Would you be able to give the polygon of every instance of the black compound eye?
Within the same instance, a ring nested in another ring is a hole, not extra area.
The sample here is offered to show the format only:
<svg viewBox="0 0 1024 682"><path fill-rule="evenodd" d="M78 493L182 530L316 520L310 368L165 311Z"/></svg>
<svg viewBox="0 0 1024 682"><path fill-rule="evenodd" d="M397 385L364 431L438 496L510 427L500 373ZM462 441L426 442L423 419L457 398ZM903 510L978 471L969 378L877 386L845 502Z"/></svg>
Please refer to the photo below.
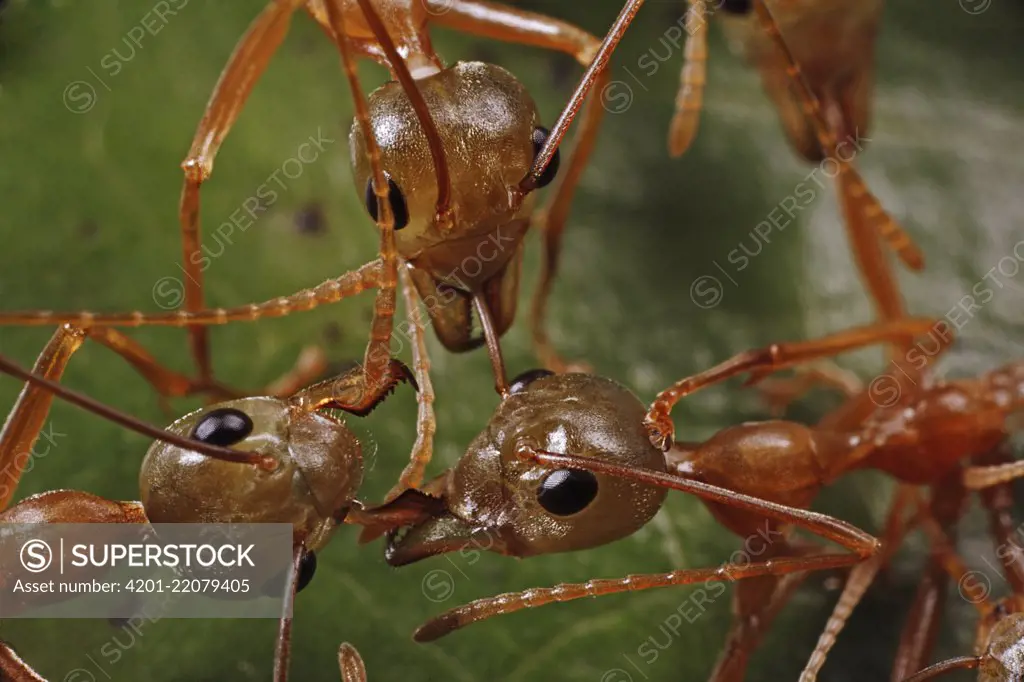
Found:
<svg viewBox="0 0 1024 682"><path fill-rule="evenodd" d="M554 515L563 516L571 515L583 510L594 500L598 491L598 482L593 473L584 470L570 469L563 469L549 473L539 486L537 494L538 500L543 508Z"/></svg>
<svg viewBox="0 0 1024 682"><path fill-rule="evenodd" d="M524 391L530 384L538 379L555 374L551 371L539 368L525 371L513 379L509 387L510 394L515 394Z"/></svg>
<svg viewBox="0 0 1024 682"><path fill-rule="evenodd" d="M727 13L739 15L746 15L752 10L752 0L721 0L719 7Z"/></svg>
<svg viewBox="0 0 1024 682"><path fill-rule="evenodd" d="M300 564L296 592L301 592L311 581L315 573L317 565L317 559L315 553L310 551L304 551Z"/></svg>
<svg viewBox="0 0 1024 682"><path fill-rule="evenodd" d="M552 182L556 176L558 171L560 158L560 152L557 148L554 154L551 158L549 163L537 181L537 187L541 188L546 186ZM534 148L534 159L536 159L549 135L549 130L543 127L538 126L533 130L532 137Z"/></svg>
<svg viewBox="0 0 1024 682"><path fill-rule="evenodd" d="M394 230L403 229L409 222L409 215L407 205L403 193L387 172L383 173L388 182L388 199L394 218ZM365 205L371 218L376 222L378 218L378 211L377 198L373 188L373 181L372 177L367 180L365 195Z"/></svg>
<svg viewBox="0 0 1024 682"><path fill-rule="evenodd" d="M246 438L252 431L254 427L252 420L246 413L234 408L220 408L210 412L203 417L196 426L192 434L192 438L201 442L224 447L233 445Z"/></svg>

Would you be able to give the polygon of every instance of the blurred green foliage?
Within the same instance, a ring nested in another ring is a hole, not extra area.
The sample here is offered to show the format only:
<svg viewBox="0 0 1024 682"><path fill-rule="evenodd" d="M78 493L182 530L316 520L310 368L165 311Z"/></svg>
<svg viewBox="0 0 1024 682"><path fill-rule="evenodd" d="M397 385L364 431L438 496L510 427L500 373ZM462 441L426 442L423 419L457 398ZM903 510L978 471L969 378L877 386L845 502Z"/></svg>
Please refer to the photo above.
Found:
<svg viewBox="0 0 1024 682"><path fill-rule="evenodd" d="M792 155L756 78L712 31L707 107L695 147L681 160L668 159L665 138L681 57L677 49L650 77L633 66L645 55L666 55L665 33L686 9L681 1L647 3L615 58L614 78L628 84L635 96L626 112L608 115L597 152L576 201L550 317L559 349L632 387L645 402L670 381L749 347L817 334L869 320L872 313L848 256L833 193L822 191L796 226L774 234L749 266L725 279L719 304L706 310L690 301L690 284L729 265L725 256L744 242L753 250L752 229L809 172ZM3 309L157 310L157 281L180 274L177 212L181 160L221 66L261 4L179 0L179 12L134 46L126 38L152 8L148 2L11 1L0 19L0 236L6 252L0 274ZM654 661L637 653L650 636L665 647L664 621L691 598L686 588L587 600L497 619L430 645L414 645L409 635L426 617L473 598L531 586L719 563L738 545L695 500L673 496L662 515L635 536L599 550L519 561L499 556L443 557L395 571L384 565L379 544L359 548L346 528L320 557L318 576L297 601L292 680L337 680L334 652L342 640L358 646L374 679L626 681L611 670L623 669L635 680L701 680L715 659L730 614L725 596L680 631ZM1020 34L1024 10L1015 0L992 0L980 14L965 12L985 2L890 2L879 43L875 127L861 165L869 183L922 245L929 261L926 274L902 277L914 313L944 315L1019 241L1024 181ZM225 144L202 198L205 233L221 223L306 140L320 131L332 141L249 230L237 234L207 273L209 302L221 306L263 300L319 282L373 258L377 238L350 178L346 138L352 110L335 51L313 23L301 15ZM179 620L148 623L137 636L92 621L7 621L0 631L51 680L268 680L276 622ZM338 362L362 356L372 299L368 296L306 314L213 330L217 374L232 384L255 388L285 371L305 344L321 343ZM77 488L116 499L134 499L145 440L65 405L56 405L50 425L65 437L25 475L18 497L54 488ZM873 589L840 640L822 680L884 680L923 556L913 541L888 578ZM439 426L434 471L454 462L496 404L486 354L449 355L431 338ZM447 60L485 59L520 75L552 122L580 72L571 59L526 48L487 42L438 30L435 45ZM835 598L823 575L811 577L752 664L750 681L795 679ZM1006 277L993 300L968 320L949 366L952 372L977 372L1020 356L1021 280ZM369 443L364 499L374 500L390 487L413 443L413 392L401 390L370 418L351 422ZM151 422L168 422L148 386L106 350L86 346L67 371L66 383ZM696 440L729 423L766 416L756 396L731 385L688 400L676 412L681 437ZM889 485L879 476L858 475L823 494L818 507L874 530L884 513ZM616 1L524 3L602 34L618 10ZM136 336L172 367L190 372L183 331L143 328ZM953 596L940 653L967 653L973 634L973 614ZM50 330L5 328L0 333L0 351L30 364ZM510 374L534 366L524 320L519 320L504 343ZM973 518L961 549L973 564L985 550L983 526ZM440 570L451 576L452 594L440 604L423 584ZM866 377L880 370L880 352L843 359ZM523 301L537 275L537 244L530 239ZM825 408L822 400L801 404L798 416L814 420ZM0 380L0 405L10 406L19 387ZM380 69L366 66L366 91L384 79ZM120 660L99 653L114 641Z"/></svg>

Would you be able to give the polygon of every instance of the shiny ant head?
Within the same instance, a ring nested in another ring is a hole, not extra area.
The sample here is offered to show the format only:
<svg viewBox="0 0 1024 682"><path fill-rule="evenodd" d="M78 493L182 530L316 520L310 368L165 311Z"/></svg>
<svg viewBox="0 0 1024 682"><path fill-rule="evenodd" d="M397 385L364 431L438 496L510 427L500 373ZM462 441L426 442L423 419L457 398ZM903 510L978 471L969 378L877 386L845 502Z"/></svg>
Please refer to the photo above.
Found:
<svg viewBox="0 0 1024 682"><path fill-rule="evenodd" d="M473 442L456 466L425 487L441 494L435 505L418 503L425 512L403 532L388 534L387 563L397 566L468 546L519 557L595 547L630 535L649 521L660 508L667 490L611 476L573 469L552 470L522 457L518 450L524 446L556 453L589 456L629 466L665 471L664 454L652 445L643 424L645 408L631 392L611 380L584 374L553 375L534 372L512 382L515 389L500 405L487 427Z"/></svg>
<svg viewBox="0 0 1024 682"><path fill-rule="evenodd" d="M978 682L1013 682L1024 678L1024 613L1020 613L1020 604L1012 597L1004 603L997 604L997 608L990 615L990 619L996 619L989 631L987 648L981 658L978 675Z"/></svg>
<svg viewBox="0 0 1024 682"><path fill-rule="evenodd" d="M248 464L220 460L157 440L150 448L142 464L140 475L141 500L152 523L293 523L296 537L310 552L318 549L330 538L330 532L357 492L363 475L360 442L344 424L324 414L301 409L285 401L266 397L252 397L215 404L184 416L169 427L168 431L207 443L270 455L278 462L275 469L267 470Z"/></svg>
<svg viewBox="0 0 1024 682"><path fill-rule="evenodd" d="M437 223L436 206L439 190L427 137L409 98L398 81L388 82L367 97L371 124L381 151L381 166L388 179L390 205L395 216L396 238L400 254L423 268L438 269L455 267L467 254L447 254L463 247L473 254L480 242L493 239L496 232L519 241L533 202L524 198L518 187L529 172L548 132L540 126L536 105L524 86L512 74L498 66L479 62L461 62L416 82L438 131L451 179L450 207L455 221L450 229ZM372 218L377 214L365 139L357 120L350 133L350 151L356 189ZM557 169L557 156L548 167L541 182L551 182ZM515 251L508 248L506 258L484 258L500 268Z"/></svg>

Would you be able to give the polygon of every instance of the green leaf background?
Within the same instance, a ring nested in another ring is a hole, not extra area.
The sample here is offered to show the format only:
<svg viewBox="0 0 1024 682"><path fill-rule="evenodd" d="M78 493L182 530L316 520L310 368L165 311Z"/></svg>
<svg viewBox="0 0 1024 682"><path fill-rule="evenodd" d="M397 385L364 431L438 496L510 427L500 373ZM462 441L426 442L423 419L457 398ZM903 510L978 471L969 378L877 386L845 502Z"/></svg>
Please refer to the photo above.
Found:
<svg viewBox="0 0 1024 682"><path fill-rule="evenodd" d="M790 151L755 74L729 52L716 26L712 31L707 104L697 142L683 159L669 160L664 143L682 54L663 37L686 8L679 2L648 2L615 57L613 77L632 89L631 106L607 117L599 146L576 200L550 318L558 348L629 386L646 402L667 383L749 347L820 334L870 320L873 313L852 266L830 186L740 272L727 256L742 244L758 249L752 230L810 172ZM125 38L152 8L151 3L13 0L0 18L0 299L3 309L159 310L153 287L164 277L181 277L176 210L181 181L180 163L221 66L261 3L191 0L132 52ZM679 609L693 614L691 589L670 589L580 601L494 619L429 645L414 644L409 635L426 618L466 600L525 587L721 563L740 541L716 525L699 502L675 494L652 523L628 539L592 551L519 560L498 556L437 558L395 571L384 564L380 544L358 547L352 529L342 529L321 556L317 577L297 602L292 680L337 680L334 654L341 640L359 647L373 680L701 680L710 672L729 619L728 598L720 597L674 635L664 624ZM912 312L945 316L1002 258L1004 272L1015 272L1024 192L1020 31L1024 9L1017 0L889 2L879 43L875 125L860 163L869 184L924 248L929 266L924 274L901 276ZM351 182L345 138L353 111L334 49L307 17L300 16L223 148L202 199L207 236L318 129L333 141L250 230L235 235L207 272L209 302L230 306L293 292L373 258L377 235ZM50 680L269 680L276 622L248 620L183 620L146 623L134 637L98 621L4 621L0 632ZM366 295L316 312L213 330L216 370L229 383L255 389L285 371L305 344L321 343L336 362L362 356L372 300ZM145 439L59 403L49 421L62 438L23 478L18 497L55 488L76 488L116 499L135 499ZM888 577L871 590L832 655L822 680L884 680L923 559L922 542L912 537ZM431 335L438 418L434 472L454 462L496 405L486 354L446 355ZM974 374L1020 356L1022 276L995 274L993 300L962 321L963 339L944 368L955 374ZM520 75L552 122L581 71L571 59L530 48L492 43L438 29L435 46L448 61L479 59L500 63ZM750 666L750 681L795 679L837 594L834 583L822 575L810 577ZM402 389L370 418L351 422L368 443L365 500L379 499L396 477L414 439L414 395ZM107 350L87 345L72 361L65 383L153 423L168 422L149 387ZM730 423L767 416L758 396L730 384L687 400L675 413L681 437L699 439ZM825 492L816 507L876 530L891 489L882 476L859 473ZM529 5L602 34L619 9L613 0L533 3ZM973 637L974 611L952 593L938 654L967 654ZM173 368L192 371L182 330L144 329L133 333ZM3 328L0 351L30 364L50 330ZM503 346L512 375L535 365L522 315ZM991 550L976 514L967 519L960 548L970 564L984 567ZM694 304L690 285L706 274L720 277L720 301L708 309ZM880 351L842 359L866 378L884 370ZM795 417L814 420L829 406L826 395L797 405ZM532 238L526 266L523 310L537 273L538 245ZM442 602L424 581L450 575L451 594ZM0 405L11 406L19 386L2 380ZM366 91L385 78L375 66L364 67ZM651 638L661 646L655 661L637 652ZM648 52L659 68L649 76L635 65ZM318 210L325 220L303 231L301 216ZM100 63L118 49L116 76ZM99 652L113 641L119 661Z"/></svg>

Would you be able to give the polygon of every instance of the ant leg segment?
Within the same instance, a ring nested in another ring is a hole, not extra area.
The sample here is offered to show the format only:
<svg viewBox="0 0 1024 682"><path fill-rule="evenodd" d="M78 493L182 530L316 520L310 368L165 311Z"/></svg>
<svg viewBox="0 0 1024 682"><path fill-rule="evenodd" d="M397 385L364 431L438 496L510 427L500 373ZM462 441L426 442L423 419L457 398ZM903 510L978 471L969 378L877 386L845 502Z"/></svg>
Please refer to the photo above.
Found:
<svg viewBox="0 0 1024 682"><path fill-rule="evenodd" d="M945 673L956 670L971 670L979 668L981 657L975 656L969 657L959 657L941 662L927 668L909 677L903 679L902 682L923 682L934 678Z"/></svg>
<svg viewBox="0 0 1024 682"><path fill-rule="evenodd" d="M188 155L181 165L184 172L184 180L179 210L183 252L183 270L186 276L185 289L185 311L196 312L204 309L203 272L199 233L200 187L212 174L214 159L223 141L235 122L255 84L286 35L292 14L302 4L301 0L272 1L251 24L233 52L215 87L193 139ZM188 330L191 349L202 380L210 380L211 370L207 332L200 326L190 326Z"/></svg>
<svg viewBox="0 0 1024 682"><path fill-rule="evenodd" d="M708 8L706 0L688 0L688 5L686 26L689 27L692 20L697 22L692 31L688 30L688 36L684 50L679 89L675 101L675 109L670 126L668 141L669 153L671 157L679 157L689 148L698 130L706 79L708 53L707 48L708 15L712 12Z"/></svg>
<svg viewBox="0 0 1024 682"><path fill-rule="evenodd" d="M47 680L34 671L23 659L19 657L12 647L4 642L0 641L0 679L7 680L11 682L47 682Z"/></svg>
<svg viewBox="0 0 1024 682"><path fill-rule="evenodd" d="M376 387L386 382L391 360L390 346L396 302L398 256L394 233L394 216L389 199L389 186L381 165L381 153L371 125L366 98L362 90L348 37L344 27L344 11L339 0L329 0L324 6L329 23L337 38L337 44L341 53L342 63L353 97L356 118L366 141L366 151L372 173L371 182L377 202L377 223L380 233L381 282L375 300L370 336L364 356L363 368L365 385ZM362 8L368 20L372 17L380 21L365 3Z"/></svg>
<svg viewBox="0 0 1024 682"><path fill-rule="evenodd" d="M797 682L815 682L828 654L855 608L872 583L883 562L883 556L879 554L853 567L842 592L808 661Z"/></svg>
<svg viewBox="0 0 1024 682"><path fill-rule="evenodd" d="M970 490L982 490L1014 481L1024 475L1024 460L1020 460L1002 464L982 466L974 466L966 467L963 471L963 485Z"/></svg>
<svg viewBox="0 0 1024 682"><path fill-rule="evenodd" d="M780 611L788 604L792 596L807 577L808 573L792 573L782 576L766 576L749 579L736 585L732 601L732 623L722 650L708 682L734 682L744 679L750 657L761 642ZM771 556L782 556L788 553L802 556L821 550L817 545L782 540L778 551L772 551ZM774 550L777 545L771 545L769 549Z"/></svg>
<svg viewBox="0 0 1024 682"><path fill-rule="evenodd" d="M777 24L765 2L762 0L754 3L754 11L764 31L775 44L785 60L786 70L804 107L805 113L815 129L823 156L837 155L840 166L847 166L850 197L859 204L865 221L874 226L883 242L887 243L910 270L921 270L924 265L923 255L908 235L884 209L877 198L870 192L861 176L850 164L850 159L844 159L838 155L839 148L850 141L837 142L835 133L822 112L821 104L804 77L803 72L782 36Z"/></svg>
<svg viewBox="0 0 1024 682"><path fill-rule="evenodd" d="M794 377L780 378L769 378L759 382L756 387L766 400L773 415L781 416L790 405L814 388L823 387L839 390L849 400L860 394L864 389L863 383L856 374L842 368L830 361L823 361L812 366L800 367L795 368Z"/></svg>
<svg viewBox="0 0 1024 682"><path fill-rule="evenodd" d="M165 398L188 396L200 390L191 380L163 367L136 341L112 329L100 327L83 330L66 324L58 328L37 358L32 373L55 382L60 380L73 354L80 348L87 338L91 338L113 350L130 364ZM5 508L13 496L24 470L31 458L34 447L42 431L54 398L54 392L29 382L20 393L0 433L0 471L5 479L0 486L0 509Z"/></svg>
<svg viewBox="0 0 1024 682"><path fill-rule="evenodd" d="M837 180L844 220L853 253L864 284L872 298L879 320L894 320L906 317L906 308L899 289L896 274L888 261L877 234L865 219L866 211L859 203L856 184L851 182L851 164L840 164ZM903 355L910 346L909 341L893 346L890 354L894 360Z"/></svg>
<svg viewBox="0 0 1024 682"><path fill-rule="evenodd" d="M842 592L800 677L798 682L814 682L825 662L828 654L846 623L881 569L886 566L897 550L910 526L903 520L906 508L917 501L917 491L915 487L900 485L897 490L886 521L882 539L882 548L880 552L852 569Z"/></svg>
<svg viewBox="0 0 1024 682"><path fill-rule="evenodd" d="M301 544L293 547L293 561L289 575L289 587L284 597L276 642L273 678L274 682L287 682L291 651L291 638L294 603L303 554L303 548Z"/></svg>
<svg viewBox="0 0 1024 682"><path fill-rule="evenodd" d="M431 641L471 624L491 617L551 603L624 592L710 581L733 581L768 575L775 576L854 565L874 555L880 547L875 538L847 523L821 514L770 502L697 481L656 471L624 466L590 457L565 455L521 447L518 454L547 467L581 469L690 493L702 498L782 522L799 526L821 537L837 543L850 551L846 554L824 553L810 556L779 558L740 565L728 563L716 568L677 570L668 573L633 575L618 579L599 579L577 584L563 584L549 588L536 588L475 601L448 611L427 622L413 634L417 642Z"/></svg>
<svg viewBox="0 0 1024 682"><path fill-rule="evenodd" d="M400 272L402 291L411 332L413 369L419 389L417 393L418 410L417 415L416 440L413 446L409 464L404 468L396 484L385 497L385 502L392 500L406 488L418 488L422 482L426 468L432 458L436 420L433 407L435 397L430 378L430 362L426 346L425 331L419 308L419 299L408 268L403 268Z"/></svg>
<svg viewBox="0 0 1024 682"><path fill-rule="evenodd" d="M1004 574L1014 594L1024 594L1024 551L1013 538L1017 533L1017 525L1014 520L1013 512L1015 504L1012 486L1007 482L980 491L981 503L989 517L990 531L997 548L998 557L1004 568ZM976 460L982 462L1004 462L1014 459L1010 450L1005 444ZM1009 554L1004 555L1007 550Z"/></svg>
<svg viewBox="0 0 1024 682"><path fill-rule="evenodd" d="M411 371L400 361L391 359L381 380L375 383L366 383L365 372L362 366L356 365L343 374L308 387L292 396L290 402L299 409L313 411L326 408L342 410L357 416L365 416L378 406L394 389L399 383L410 382L415 386L415 380Z"/></svg>
<svg viewBox="0 0 1024 682"><path fill-rule="evenodd" d="M341 644L338 651L338 661L341 678L341 682L367 682L367 675L365 665L357 650L350 644L346 642Z"/></svg>
<svg viewBox="0 0 1024 682"><path fill-rule="evenodd" d="M768 374L790 366L838 354L877 343L924 334L939 322L925 318L905 318L897 321L883 322L848 330L814 340L776 344L739 354L703 372L681 380L658 394L648 411L645 422L654 444L666 450L670 447L674 430L669 413L676 402L689 394L737 375L750 372L752 377L747 383L753 383Z"/></svg>
<svg viewBox="0 0 1024 682"><path fill-rule="evenodd" d="M900 682L924 666L934 646L941 622L944 608L944 598L949 576L943 568L936 563L930 561L908 612L906 623L901 634L892 672L891 682Z"/></svg>
<svg viewBox="0 0 1024 682"><path fill-rule="evenodd" d="M280 317L334 303L357 295L368 289L380 288L384 283L383 260L377 259L339 277L327 280L318 285L287 296L278 297L267 301L236 307L152 314L136 311L129 313L96 313L88 311L69 312L29 311L0 313L0 326L46 326L58 324L72 324L78 327L90 328L98 325L120 327L156 326L185 327L192 325L221 325L230 323Z"/></svg>
<svg viewBox="0 0 1024 682"><path fill-rule="evenodd" d="M495 378L495 389L504 400L509 394L509 388L498 334L494 326L487 303L483 295L479 293L473 296L474 305L477 312L484 335Z"/></svg>
<svg viewBox="0 0 1024 682"><path fill-rule="evenodd" d="M159 440L189 450L226 461L253 465L269 470L274 470L278 466L275 458L254 452L247 452L214 445L183 437L138 420L133 417L82 394L64 387L52 380L28 371L0 354L0 372L27 382L87 411L91 412L125 428L152 439ZM4 439L9 428L14 428L18 438L34 440L39 435L30 433L22 426L11 427L10 417L4 428ZM5 461L11 457L10 451L0 452L0 461Z"/></svg>

